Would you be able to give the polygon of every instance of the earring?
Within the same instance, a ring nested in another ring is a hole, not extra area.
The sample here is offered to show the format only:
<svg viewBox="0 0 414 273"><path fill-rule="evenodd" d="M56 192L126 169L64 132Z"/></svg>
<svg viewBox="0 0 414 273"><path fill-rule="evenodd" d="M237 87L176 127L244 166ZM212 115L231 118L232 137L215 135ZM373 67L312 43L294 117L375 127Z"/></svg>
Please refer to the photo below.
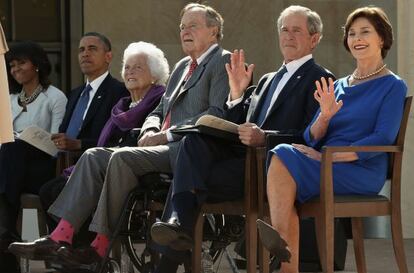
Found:
<svg viewBox="0 0 414 273"><path fill-rule="evenodd" d="M34 70L37 72L39 72L39 69L37 68Z"/></svg>

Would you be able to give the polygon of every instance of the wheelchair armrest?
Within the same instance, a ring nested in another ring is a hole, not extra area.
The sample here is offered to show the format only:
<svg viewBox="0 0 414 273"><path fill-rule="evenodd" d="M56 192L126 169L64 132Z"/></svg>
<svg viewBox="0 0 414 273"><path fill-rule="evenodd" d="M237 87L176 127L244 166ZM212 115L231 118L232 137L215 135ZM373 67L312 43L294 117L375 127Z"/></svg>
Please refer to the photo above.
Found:
<svg viewBox="0 0 414 273"><path fill-rule="evenodd" d="M130 130L130 136L133 138L137 139L140 134L141 130L141 128L134 128Z"/></svg>

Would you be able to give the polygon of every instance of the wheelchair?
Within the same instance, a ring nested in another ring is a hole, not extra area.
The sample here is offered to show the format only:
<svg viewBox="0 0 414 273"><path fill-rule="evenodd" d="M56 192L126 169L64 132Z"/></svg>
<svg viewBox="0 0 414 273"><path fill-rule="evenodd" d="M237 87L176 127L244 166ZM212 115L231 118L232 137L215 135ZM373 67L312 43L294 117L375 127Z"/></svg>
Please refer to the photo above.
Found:
<svg viewBox="0 0 414 273"><path fill-rule="evenodd" d="M150 228L157 218L161 217L164 206L164 202L167 196L173 175L160 173L151 173L142 177L139 187L130 192L125 202L123 212L118 222L111 240L109 250L112 250L112 255L105 258L103 264L100 269L94 268L85 268L87 273L88 270L103 273L119 273L130 272L149 273L153 272L159 259L158 255L150 246ZM238 269L243 266L243 261L235 258L229 253L228 248L231 243L240 241L244 236L244 218L236 216L212 215L206 215L207 221L205 221L204 236L204 241L203 248L208 248L213 260L215 267L218 267L224 255L228 261L233 272L238 273ZM189 264L185 265L186 272L191 272L191 268Z"/></svg>

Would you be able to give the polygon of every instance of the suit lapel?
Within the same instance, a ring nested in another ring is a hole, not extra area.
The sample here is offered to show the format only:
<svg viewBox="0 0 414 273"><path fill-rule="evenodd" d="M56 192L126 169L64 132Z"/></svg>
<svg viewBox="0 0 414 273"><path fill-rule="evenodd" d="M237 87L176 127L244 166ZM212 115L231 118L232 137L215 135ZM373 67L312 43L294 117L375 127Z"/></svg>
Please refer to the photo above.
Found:
<svg viewBox="0 0 414 273"><path fill-rule="evenodd" d="M274 73L270 73L267 79L263 85L257 93L257 95L252 96L246 120L251 122L256 120L260 112L259 110L263 104L264 100L263 98L265 98L269 90L268 90L271 83L276 73L277 72L272 72Z"/></svg>
<svg viewBox="0 0 414 273"><path fill-rule="evenodd" d="M107 92L107 87L108 81L112 78L108 73L108 76L107 76L99 87L96 93L91 102L84 120L82 124L82 129L86 124L91 121L97 112Z"/></svg>
<svg viewBox="0 0 414 273"><path fill-rule="evenodd" d="M191 88L199 81L203 74L205 70L207 65L213 56L218 52L219 48L218 45L216 48L211 51L197 67L194 71L192 75L184 85L182 87L182 83L185 76L184 72L186 67L191 64L191 60L190 58L182 70L181 80L178 83L169 101L169 107L167 112L166 113L171 109L173 104L177 101L177 99L185 93Z"/></svg>
<svg viewBox="0 0 414 273"><path fill-rule="evenodd" d="M294 92L294 90L297 85L305 75L306 71L314 64L314 61L315 60L311 59L308 61L299 68L290 78L286 84L283 88L280 93L264 121L265 122L268 116L269 116L284 102L291 92Z"/></svg>

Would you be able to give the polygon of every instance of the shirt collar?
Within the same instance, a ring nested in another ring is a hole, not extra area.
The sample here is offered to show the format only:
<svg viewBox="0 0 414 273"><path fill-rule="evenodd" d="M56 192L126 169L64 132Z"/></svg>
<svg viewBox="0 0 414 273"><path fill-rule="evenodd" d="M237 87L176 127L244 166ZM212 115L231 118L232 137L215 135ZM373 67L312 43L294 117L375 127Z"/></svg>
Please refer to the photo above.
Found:
<svg viewBox="0 0 414 273"><path fill-rule="evenodd" d="M298 69L305 63L309 60L313 58L312 54L308 54L298 59L292 61L286 64L284 61L284 64L289 74L291 75L296 72L297 68Z"/></svg>
<svg viewBox="0 0 414 273"><path fill-rule="evenodd" d="M211 45L200 57L196 59L198 65L201 64L201 63L211 51L217 47L218 45L219 44L215 43Z"/></svg>
<svg viewBox="0 0 414 273"><path fill-rule="evenodd" d="M86 85L90 84L93 90L96 91L97 91L97 90L100 86L109 73L109 71L107 71L100 76L95 79L91 82L88 81L90 80L87 80Z"/></svg>

